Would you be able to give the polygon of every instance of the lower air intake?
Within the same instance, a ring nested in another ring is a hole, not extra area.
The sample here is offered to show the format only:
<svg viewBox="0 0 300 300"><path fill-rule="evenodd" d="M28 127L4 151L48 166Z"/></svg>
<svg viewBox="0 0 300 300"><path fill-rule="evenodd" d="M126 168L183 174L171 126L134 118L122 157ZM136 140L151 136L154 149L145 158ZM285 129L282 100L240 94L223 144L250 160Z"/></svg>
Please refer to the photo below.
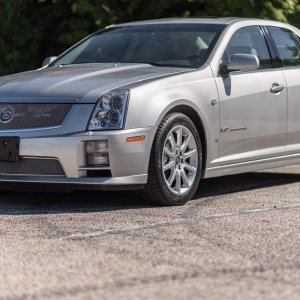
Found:
<svg viewBox="0 0 300 300"><path fill-rule="evenodd" d="M0 161L0 175L21 175L26 176L24 175L33 176L65 176L65 173L60 163L57 159L53 158L20 158L20 160L16 162L6 162Z"/></svg>

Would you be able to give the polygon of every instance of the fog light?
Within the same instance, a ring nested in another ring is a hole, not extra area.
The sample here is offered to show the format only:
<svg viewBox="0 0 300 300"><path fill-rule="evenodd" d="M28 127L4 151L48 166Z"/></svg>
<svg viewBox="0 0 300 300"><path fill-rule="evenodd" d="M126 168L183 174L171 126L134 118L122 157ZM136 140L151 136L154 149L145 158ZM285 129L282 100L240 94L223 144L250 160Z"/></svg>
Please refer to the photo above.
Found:
<svg viewBox="0 0 300 300"><path fill-rule="evenodd" d="M107 140L100 140L98 141L87 141L86 144L86 151L87 163L88 165L101 166L108 166L109 164L108 142Z"/></svg>

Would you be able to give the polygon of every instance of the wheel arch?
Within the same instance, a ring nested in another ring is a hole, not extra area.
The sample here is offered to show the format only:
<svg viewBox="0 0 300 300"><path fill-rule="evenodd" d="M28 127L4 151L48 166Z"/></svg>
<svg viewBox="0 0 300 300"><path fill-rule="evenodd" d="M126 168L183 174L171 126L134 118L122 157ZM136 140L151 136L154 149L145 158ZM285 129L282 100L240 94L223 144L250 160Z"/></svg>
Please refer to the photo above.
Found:
<svg viewBox="0 0 300 300"><path fill-rule="evenodd" d="M177 105L171 108L166 109L163 113L159 121L159 124L161 121L165 116L175 112L184 114L185 115L191 119L195 125L198 131L201 140L202 148L202 178L206 166L207 160L207 149L208 151L207 137L205 127L202 119L196 109L191 106L187 104L177 104Z"/></svg>

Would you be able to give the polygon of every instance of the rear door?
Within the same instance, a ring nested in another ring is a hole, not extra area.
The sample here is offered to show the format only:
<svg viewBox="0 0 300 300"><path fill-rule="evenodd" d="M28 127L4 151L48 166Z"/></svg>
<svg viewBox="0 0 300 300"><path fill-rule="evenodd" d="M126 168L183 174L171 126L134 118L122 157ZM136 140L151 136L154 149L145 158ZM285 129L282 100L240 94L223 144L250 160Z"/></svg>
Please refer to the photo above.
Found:
<svg viewBox="0 0 300 300"><path fill-rule="evenodd" d="M295 33L288 29L277 27L267 27L269 33L273 39L274 43L282 62L283 67L282 70L286 80L288 92L288 119L287 142L287 153L290 154L300 152L300 46L299 37Z"/></svg>
<svg viewBox="0 0 300 300"><path fill-rule="evenodd" d="M240 29L233 35L227 47L223 57L223 63L229 59L234 54L252 54L257 55L260 61L260 69L255 71L237 72L230 73L228 76L219 76L217 79L220 103L220 132L219 155L219 164L224 165L232 163L243 162L284 154L285 148L287 125L287 94L285 80L281 70L272 68L270 53L263 31L259 26L253 26ZM282 90L276 93L272 92L272 87L281 86Z"/></svg>

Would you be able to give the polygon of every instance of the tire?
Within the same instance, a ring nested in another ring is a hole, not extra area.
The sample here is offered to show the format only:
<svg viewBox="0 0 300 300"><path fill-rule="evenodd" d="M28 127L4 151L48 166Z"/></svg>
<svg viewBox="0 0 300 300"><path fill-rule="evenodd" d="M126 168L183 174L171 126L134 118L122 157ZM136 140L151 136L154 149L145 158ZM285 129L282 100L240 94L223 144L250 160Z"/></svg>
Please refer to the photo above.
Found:
<svg viewBox="0 0 300 300"><path fill-rule="evenodd" d="M202 165L202 146L198 131L192 120L182 113L173 113L164 117L160 125L155 136L151 151L148 175L148 181L141 193L147 201L153 203L166 206L170 206L183 205L193 197L198 187L201 175Z"/></svg>

